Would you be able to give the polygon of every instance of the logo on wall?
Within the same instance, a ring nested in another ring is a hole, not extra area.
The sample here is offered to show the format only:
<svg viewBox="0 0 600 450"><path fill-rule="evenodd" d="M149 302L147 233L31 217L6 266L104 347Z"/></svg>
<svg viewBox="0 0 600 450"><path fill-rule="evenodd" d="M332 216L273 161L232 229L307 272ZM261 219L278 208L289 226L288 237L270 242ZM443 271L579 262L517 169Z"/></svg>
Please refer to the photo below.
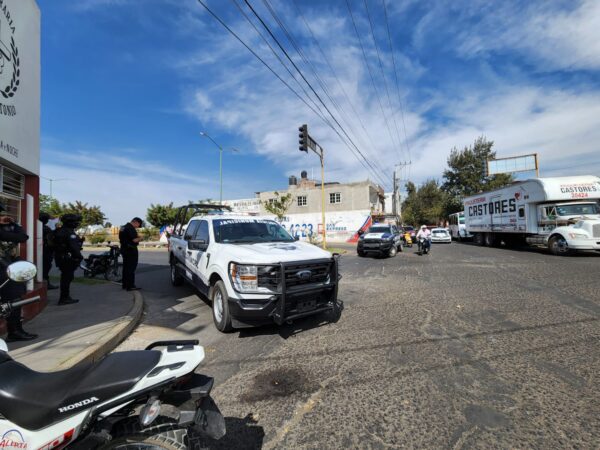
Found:
<svg viewBox="0 0 600 450"><path fill-rule="evenodd" d="M1 9L0 22L0 92L4 98L10 98L14 96L17 91L19 85L20 69L19 67L20 63L18 51L14 37L15 28L13 20L6 6L4 4Z"/></svg>

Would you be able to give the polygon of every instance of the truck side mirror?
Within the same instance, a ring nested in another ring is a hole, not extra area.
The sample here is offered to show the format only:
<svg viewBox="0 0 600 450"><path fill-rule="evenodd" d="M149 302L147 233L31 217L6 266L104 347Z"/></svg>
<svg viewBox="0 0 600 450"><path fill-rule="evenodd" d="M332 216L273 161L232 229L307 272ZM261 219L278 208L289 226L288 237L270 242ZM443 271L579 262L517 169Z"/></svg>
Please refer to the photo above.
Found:
<svg viewBox="0 0 600 450"><path fill-rule="evenodd" d="M201 239L197 239L199 240L189 240L188 243L188 248L193 250L197 250L204 251L208 248L208 245L205 240Z"/></svg>
<svg viewBox="0 0 600 450"><path fill-rule="evenodd" d="M358 230L357 234L360 236L364 234L364 232L361 228L361 230Z"/></svg>

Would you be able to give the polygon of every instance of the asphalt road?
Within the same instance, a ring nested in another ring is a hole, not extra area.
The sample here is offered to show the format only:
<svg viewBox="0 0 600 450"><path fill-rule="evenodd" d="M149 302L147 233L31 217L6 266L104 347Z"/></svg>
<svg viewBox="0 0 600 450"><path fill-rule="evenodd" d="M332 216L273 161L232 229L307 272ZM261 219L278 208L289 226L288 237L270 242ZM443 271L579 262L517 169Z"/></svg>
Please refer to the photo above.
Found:
<svg viewBox="0 0 600 450"><path fill-rule="evenodd" d="M208 355L200 370L217 378L213 395L227 419L228 433L216 448L541 448L600 448L600 254L557 258L541 251L496 249L456 243L434 244L432 254L418 257L411 248L391 259L359 258L352 252L342 257L340 296L346 307L337 324L317 317L281 327L271 326L225 334L215 331L208 304L190 286L170 287L166 252L142 252L137 284L141 286L148 306L143 324L120 348L141 348L150 341L167 338L199 338Z"/></svg>

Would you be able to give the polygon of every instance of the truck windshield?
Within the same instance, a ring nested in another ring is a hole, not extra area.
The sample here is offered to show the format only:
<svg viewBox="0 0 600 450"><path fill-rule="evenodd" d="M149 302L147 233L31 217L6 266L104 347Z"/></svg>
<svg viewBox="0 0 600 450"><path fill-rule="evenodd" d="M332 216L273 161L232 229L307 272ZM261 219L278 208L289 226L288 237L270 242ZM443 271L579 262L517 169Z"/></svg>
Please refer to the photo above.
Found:
<svg viewBox="0 0 600 450"><path fill-rule="evenodd" d="M389 233L391 232L389 226L372 226L368 229L368 233Z"/></svg>
<svg viewBox="0 0 600 450"><path fill-rule="evenodd" d="M284 228L274 221L257 219L218 219L213 221L213 229L215 237L215 241L221 243L249 243L272 242L290 242L295 241Z"/></svg>
<svg viewBox="0 0 600 450"><path fill-rule="evenodd" d="M597 204L593 203L579 203L577 204L561 205L556 207L557 214L560 216L588 215L595 215L600 214L600 210Z"/></svg>

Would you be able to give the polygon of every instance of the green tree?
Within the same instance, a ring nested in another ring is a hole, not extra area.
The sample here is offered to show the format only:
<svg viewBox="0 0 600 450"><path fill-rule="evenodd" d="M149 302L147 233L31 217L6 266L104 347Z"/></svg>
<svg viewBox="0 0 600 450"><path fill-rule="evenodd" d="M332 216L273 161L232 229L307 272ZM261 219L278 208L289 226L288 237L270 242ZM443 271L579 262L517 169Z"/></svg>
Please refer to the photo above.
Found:
<svg viewBox="0 0 600 450"><path fill-rule="evenodd" d="M88 206L88 204L80 201L76 201L73 203L70 202L62 205L63 213L68 213L77 214L82 217L81 226L96 225L101 225L105 222L106 216L101 210L99 206Z"/></svg>
<svg viewBox="0 0 600 450"><path fill-rule="evenodd" d="M47 213L54 217L60 217L63 213L63 208L58 200L48 195L40 194L39 199L39 210Z"/></svg>
<svg viewBox="0 0 600 450"><path fill-rule="evenodd" d="M483 135L475 140L473 146L465 147L461 150L453 147L447 161L448 167L443 174L444 181L442 188L448 195L445 214L449 214L463 210L462 201L464 197L491 190L510 184L514 180L511 174L501 174L485 177L485 171L487 160L496 158L496 154L492 149L494 141L488 141Z"/></svg>
<svg viewBox="0 0 600 450"><path fill-rule="evenodd" d="M290 193L285 194L281 195L275 190L275 198L270 200L266 202L261 202L269 213L274 214L280 222L283 220L288 210L292 203L292 194Z"/></svg>
<svg viewBox="0 0 600 450"><path fill-rule="evenodd" d="M410 224L417 227L423 224L438 224L445 216L446 206L448 199L448 195L440 188L439 183L435 180L429 180L417 188L411 181L406 184L407 197L402 204L402 217L403 223Z"/></svg>
<svg viewBox="0 0 600 450"><path fill-rule="evenodd" d="M168 225L173 225L175 221L177 212L177 208L173 207L173 201L168 204L164 205L157 204L153 204L147 209L146 216L146 220L154 226L158 228Z"/></svg>

